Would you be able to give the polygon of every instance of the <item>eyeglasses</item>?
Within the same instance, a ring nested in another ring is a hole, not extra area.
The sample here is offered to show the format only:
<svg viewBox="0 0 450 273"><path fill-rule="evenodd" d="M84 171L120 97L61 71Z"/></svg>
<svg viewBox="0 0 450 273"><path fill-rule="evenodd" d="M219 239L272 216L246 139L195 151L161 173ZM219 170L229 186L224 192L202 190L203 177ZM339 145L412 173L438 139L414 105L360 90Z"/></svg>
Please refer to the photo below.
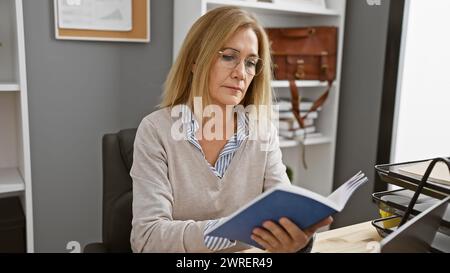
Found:
<svg viewBox="0 0 450 273"><path fill-rule="evenodd" d="M239 65L241 61L240 52L233 49L228 48L218 52L220 56L219 59L219 64L224 67L230 69L235 69ZM245 72L251 76L256 76L262 71L263 63L262 59L255 56L250 56L244 59Z"/></svg>

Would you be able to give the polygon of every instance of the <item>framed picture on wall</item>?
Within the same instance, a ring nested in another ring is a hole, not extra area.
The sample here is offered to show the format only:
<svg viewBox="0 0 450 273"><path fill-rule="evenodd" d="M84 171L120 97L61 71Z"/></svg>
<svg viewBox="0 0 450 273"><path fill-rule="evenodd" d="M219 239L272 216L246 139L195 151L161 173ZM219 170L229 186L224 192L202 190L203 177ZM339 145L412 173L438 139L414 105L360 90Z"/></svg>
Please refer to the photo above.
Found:
<svg viewBox="0 0 450 273"><path fill-rule="evenodd" d="M150 0L111 0L107 1L101 0L54 0L54 13L55 35L56 39L63 40L109 41L126 42L150 42Z"/></svg>

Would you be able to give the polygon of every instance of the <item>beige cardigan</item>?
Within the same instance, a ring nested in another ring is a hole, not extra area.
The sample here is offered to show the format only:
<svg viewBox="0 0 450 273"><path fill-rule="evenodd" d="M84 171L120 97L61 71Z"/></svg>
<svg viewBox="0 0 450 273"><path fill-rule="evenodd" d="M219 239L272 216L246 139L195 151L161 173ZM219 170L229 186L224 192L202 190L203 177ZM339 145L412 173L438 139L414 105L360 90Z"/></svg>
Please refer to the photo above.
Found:
<svg viewBox="0 0 450 273"><path fill-rule="evenodd" d="M281 183L289 183L281 153L276 129L271 129L268 144L271 149L260 149L264 141L246 139L235 154L222 180L212 173L202 153L186 140L176 140L171 137L171 126L178 118L172 118L169 107L154 112L143 119L138 129L134 145L134 159L130 174L133 179L133 211L132 230L130 239L133 252L212 252L204 245L203 230L207 220L222 218L231 214L269 188ZM247 245L240 244L224 251L229 252L246 249Z"/></svg>

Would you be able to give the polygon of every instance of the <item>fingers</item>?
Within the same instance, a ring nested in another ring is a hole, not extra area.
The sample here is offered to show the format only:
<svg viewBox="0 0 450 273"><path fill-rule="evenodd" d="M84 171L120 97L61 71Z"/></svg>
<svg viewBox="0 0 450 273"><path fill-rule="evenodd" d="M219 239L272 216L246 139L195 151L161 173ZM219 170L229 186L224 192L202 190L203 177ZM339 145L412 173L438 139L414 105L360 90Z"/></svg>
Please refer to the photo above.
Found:
<svg viewBox="0 0 450 273"><path fill-rule="evenodd" d="M273 248L275 249L280 247L280 243L277 238L274 237L271 233L271 232L262 228L256 228L253 230L253 234L256 235L263 240L268 244L269 244L269 248ZM266 246L262 245L263 246L267 248Z"/></svg>
<svg viewBox="0 0 450 273"><path fill-rule="evenodd" d="M251 237L251 239L258 243L259 245L263 247L263 249L268 251L270 252L274 252L272 247L269 243L264 240L259 236L255 234L252 234Z"/></svg>
<svg viewBox="0 0 450 273"><path fill-rule="evenodd" d="M279 220L279 225L271 221L267 221L263 223L263 227L254 229L251 238L261 246L271 252L293 252L304 247L316 231L318 228L329 225L334 220L330 217L326 218L303 231L297 225L287 218L284 217Z"/></svg>
<svg viewBox="0 0 450 273"><path fill-rule="evenodd" d="M266 221L263 225L263 227L270 231L275 238L284 245L288 245L292 243L292 239L290 235L287 233L285 229L284 229L279 225L278 225L271 221Z"/></svg>
<svg viewBox="0 0 450 273"><path fill-rule="evenodd" d="M297 242L306 241L308 240L307 235L294 223L287 218L284 217L279 220L280 224L286 231L292 239L293 240Z"/></svg>
<svg viewBox="0 0 450 273"><path fill-rule="evenodd" d="M333 222L333 218L330 216L326 218L315 224L304 231L306 233L310 236L316 232L316 230L322 227L329 225Z"/></svg>

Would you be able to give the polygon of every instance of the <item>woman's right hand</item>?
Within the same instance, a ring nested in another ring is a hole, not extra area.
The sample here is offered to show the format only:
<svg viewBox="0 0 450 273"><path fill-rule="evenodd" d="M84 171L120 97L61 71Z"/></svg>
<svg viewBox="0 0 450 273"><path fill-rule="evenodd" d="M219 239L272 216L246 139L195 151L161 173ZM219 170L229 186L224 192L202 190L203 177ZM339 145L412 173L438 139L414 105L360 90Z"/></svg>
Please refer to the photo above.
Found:
<svg viewBox="0 0 450 273"><path fill-rule="evenodd" d="M277 252L284 253L297 252L304 248L309 242L316 231L320 228L331 224L333 220L331 216L302 231L295 223L294 223L285 217L281 218L278 224L271 221L267 221L262 224L263 228L258 227L253 230L252 239L260 245L270 252Z"/></svg>

